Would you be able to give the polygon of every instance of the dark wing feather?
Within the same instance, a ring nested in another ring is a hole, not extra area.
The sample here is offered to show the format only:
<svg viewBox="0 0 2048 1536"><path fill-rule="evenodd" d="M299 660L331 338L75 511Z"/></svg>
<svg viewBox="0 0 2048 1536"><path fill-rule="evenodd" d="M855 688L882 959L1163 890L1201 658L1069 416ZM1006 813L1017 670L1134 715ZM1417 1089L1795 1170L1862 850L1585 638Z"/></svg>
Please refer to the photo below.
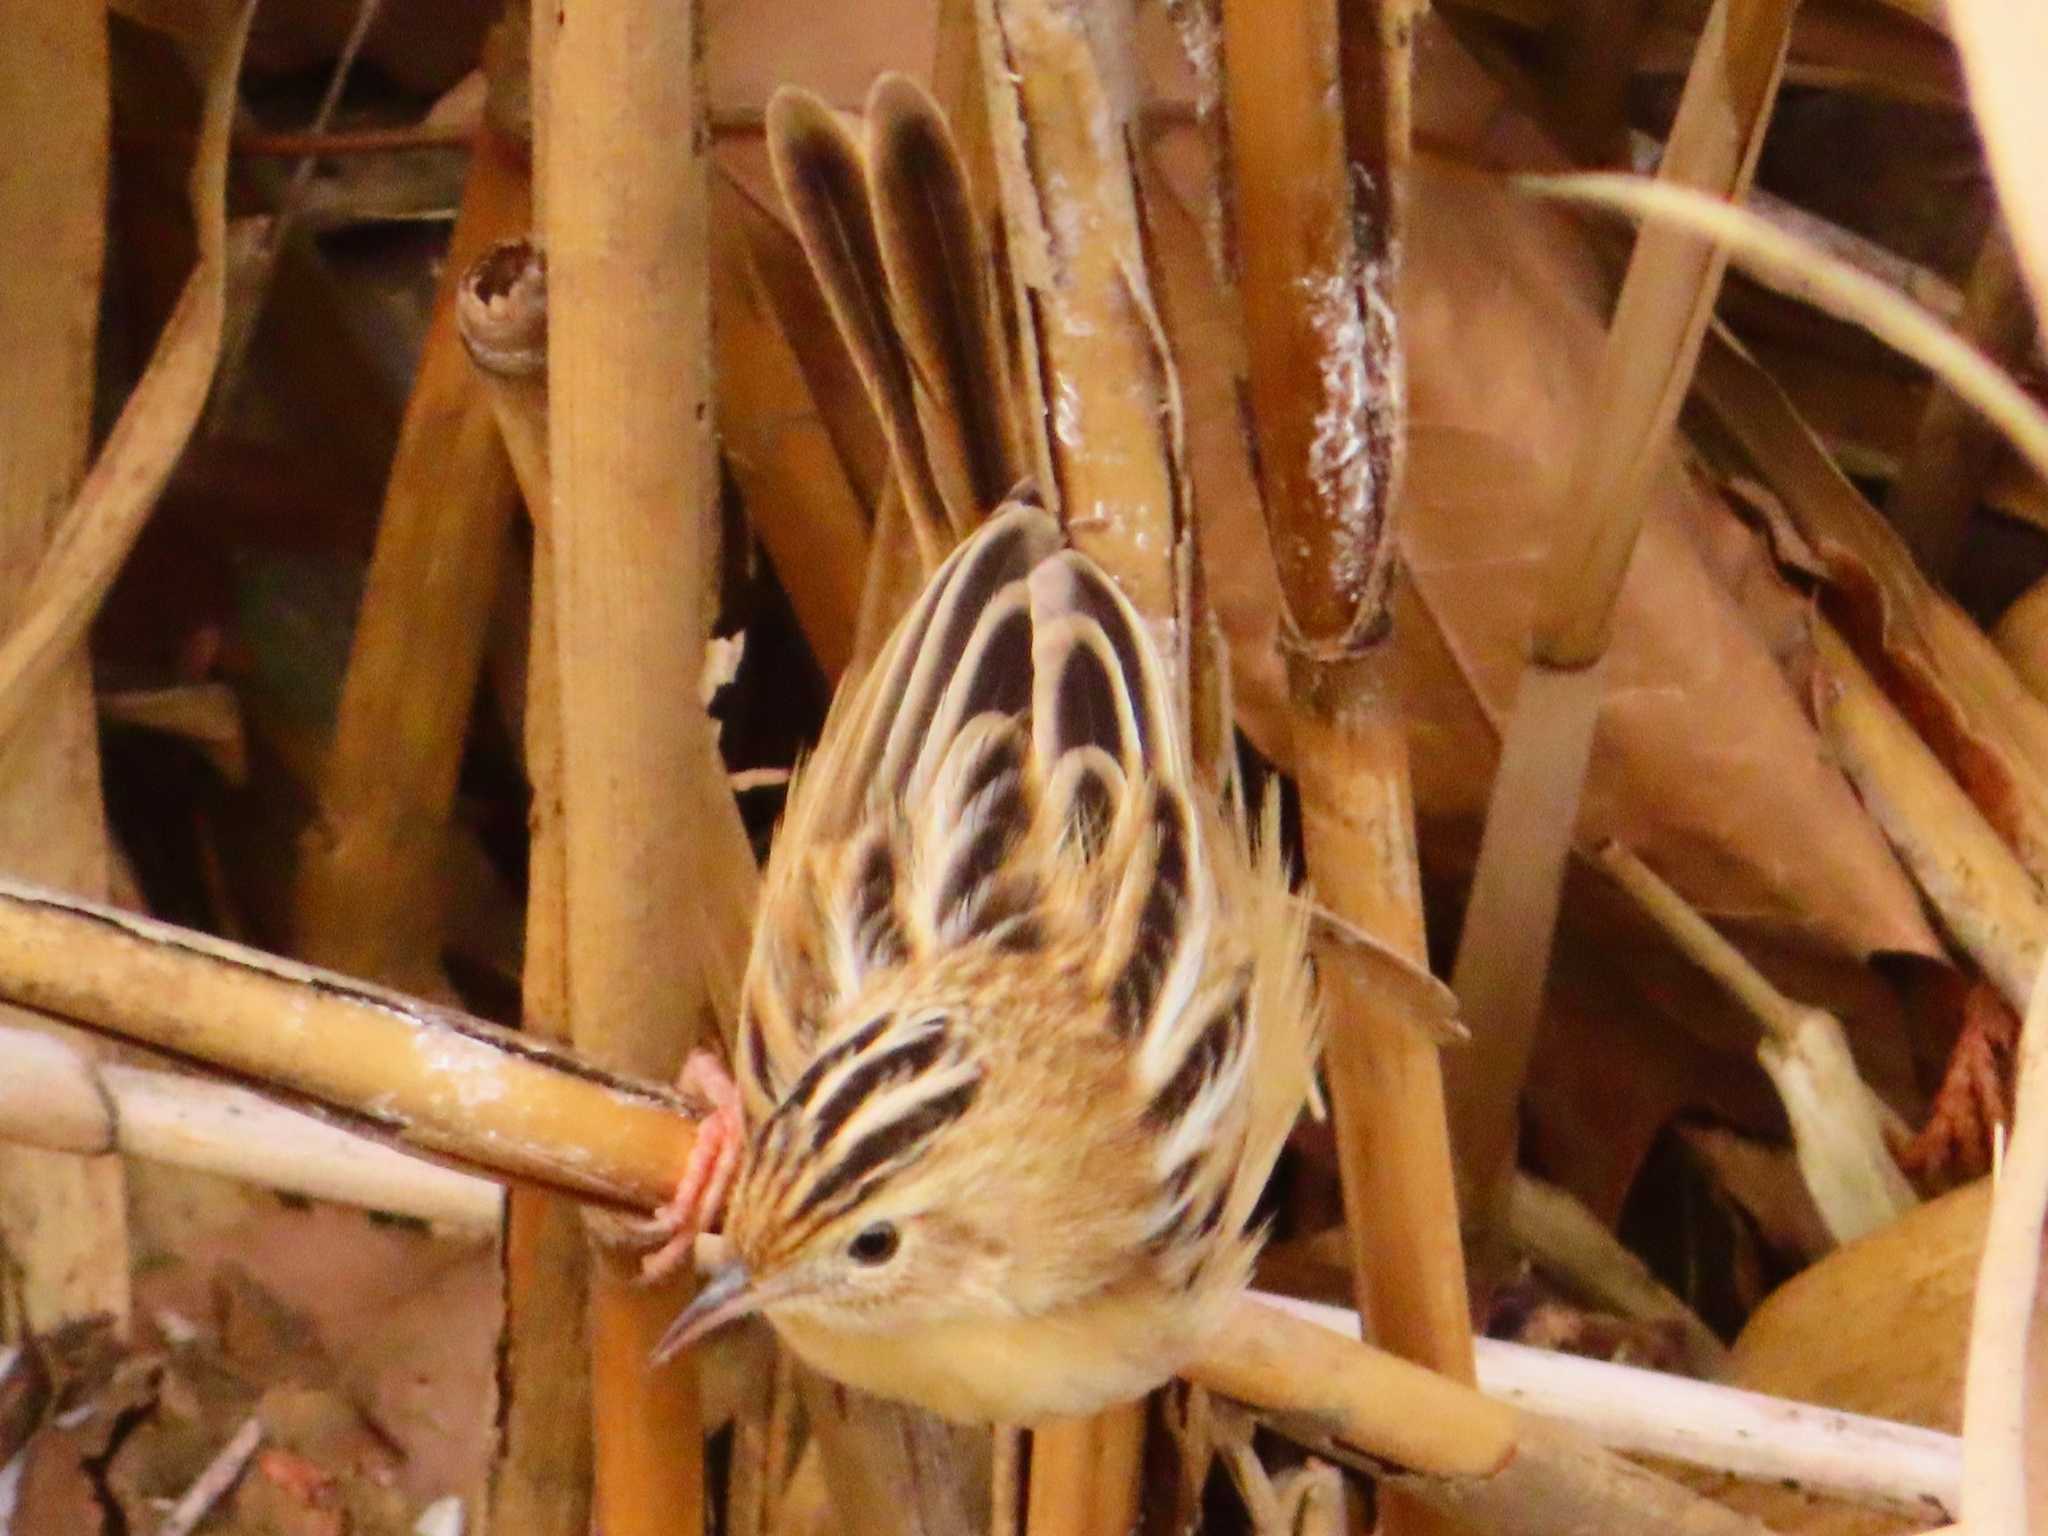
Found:
<svg viewBox="0 0 2048 1536"><path fill-rule="evenodd" d="M770 866L753 976L770 979L755 1013L774 1037L758 1055L800 1059L810 1037L873 973L930 949L985 938L1024 948L1038 941L1048 882L1063 882L1106 934L1098 957L1113 1027L1132 1044L1144 1101L1205 1106L1242 1060L1242 1032L1221 1027L1201 971L1217 904L1187 796L1189 749L1156 646L1134 610L1099 567L1064 544L1055 521L1038 507L1009 505L950 556L904 619L855 695L835 711L815 760L800 774ZM1030 858L1013 857L1034 836Z"/></svg>
<svg viewBox="0 0 2048 1536"><path fill-rule="evenodd" d="M926 565L933 565L952 540L915 405L908 359L890 312L889 287L868 196L863 147L827 104L810 92L785 85L770 101L765 122L774 175L803 249L873 401Z"/></svg>
<svg viewBox="0 0 2048 1536"><path fill-rule="evenodd" d="M879 247L888 278L894 316L905 347L936 480L957 530L968 529L1003 499L1017 478L1021 455L1007 400L1005 366L995 325L991 263L976 220L961 155L941 111L921 85L903 74L887 73L876 80L867 102L869 184Z"/></svg>

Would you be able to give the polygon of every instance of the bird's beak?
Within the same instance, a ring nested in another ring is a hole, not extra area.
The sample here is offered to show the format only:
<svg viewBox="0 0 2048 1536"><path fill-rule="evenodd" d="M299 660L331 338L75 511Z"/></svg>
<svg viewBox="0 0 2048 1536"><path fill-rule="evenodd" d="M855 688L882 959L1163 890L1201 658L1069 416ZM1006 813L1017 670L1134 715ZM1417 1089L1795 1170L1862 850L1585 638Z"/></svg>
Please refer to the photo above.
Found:
<svg viewBox="0 0 2048 1536"><path fill-rule="evenodd" d="M734 1259L714 1271L690 1303L671 1324L656 1347L652 1358L654 1364L662 1364L724 1324L757 1310L762 1300L745 1265Z"/></svg>

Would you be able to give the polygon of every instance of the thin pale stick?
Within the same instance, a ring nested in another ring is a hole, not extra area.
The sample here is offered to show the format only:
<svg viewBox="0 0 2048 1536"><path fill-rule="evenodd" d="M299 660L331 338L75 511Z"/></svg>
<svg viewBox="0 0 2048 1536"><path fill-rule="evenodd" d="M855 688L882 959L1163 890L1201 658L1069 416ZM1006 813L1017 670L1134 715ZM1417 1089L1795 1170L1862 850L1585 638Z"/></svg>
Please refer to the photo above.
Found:
<svg viewBox="0 0 2048 1536"><path fill-rule="evenodd" d="M1962 1443L1957 1436L1911 1424L1849 1413L1715 1383L1491 1339L1477 1342L1479 1387L1489 1396L1576 1428L1610 1450L1661 1457L1758 1481L1788 1481L1813 1494L1933 1520L1957 1510L1962 1488ZM1358 1336L1357 1314L1348 1309L1262 1294L1256 1298L1349 1338Z"/></svg>
<svg viewBox="0 0 2048 1536"><path fill-rule="evenodd" d="M1857 1072L1840 1022L1822 1009L1798 1004L1782 993L1665 881L1623 845L1613 842L1601 851L1601 863L1683 954L1731 994L1763 1027L1757 1053L1785 1105L1802 1176L1836 1242L1848 1242L1898 1217L1918 1202L1887 1147L1875 1099Z"/></svg>
<svg viewBox="0 0 2048 1536"><path fill-rule="evenodd" d="M262 1442L265 1432L262 1420L252 1416L243 1422L235 1433L203 1470L155 1529L154 1536L189 1536L233 1486Z"/></svg>
<svg viewBox="0 0 2048 1536"><path fill-rule="evenodd" d="M2028 1529L2028 1336L2036 1309L2043 1225L2048 1216L2048 964L2034 986L2019 1042L2018 1082L2012 1135L1996 1182L1972 1310L1963 1410L1963 1524L1973 1532L2021 1532Z"/></svg>

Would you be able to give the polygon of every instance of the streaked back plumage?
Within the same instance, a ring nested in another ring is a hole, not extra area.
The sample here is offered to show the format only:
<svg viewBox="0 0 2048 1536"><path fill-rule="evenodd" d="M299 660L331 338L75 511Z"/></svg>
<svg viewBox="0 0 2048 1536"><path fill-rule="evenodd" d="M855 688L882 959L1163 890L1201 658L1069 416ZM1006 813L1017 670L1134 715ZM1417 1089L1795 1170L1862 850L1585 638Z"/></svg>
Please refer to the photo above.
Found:
<svg viewBox="0 0 2048 1536"><path fill-rule="evenodd" d="M1042 508L1011 502L942 565L860 685L839 700L815 756L799 773L765 878L761 920L744 990L739 1076L750 1134L727 1225L757 1272L793 1263L821 1233L886 1200L939 1211L986 1203L987 1228L967 1242L1001 1245L1003 1230L1061 1232L1061 1250L960 1283L925 1311L971 1323L979 1310L1023 1321L1079 1306L1128 1306L1161 1326L1145 1353L1161 1378L1181 1361L1246 1277L1257 1245L1252 1209L1305 1092L1314 1042L1302 903L1289 894L1270 812L1259 844L1193 787L1187 731L1147 629L1104 572L1071 548ZM1121 1366L1058 1410L1145 1384ZM794 1343L824 1355L831 1330L776 1317ZM817 1362L858 1377L846 1360Z"/></svg>

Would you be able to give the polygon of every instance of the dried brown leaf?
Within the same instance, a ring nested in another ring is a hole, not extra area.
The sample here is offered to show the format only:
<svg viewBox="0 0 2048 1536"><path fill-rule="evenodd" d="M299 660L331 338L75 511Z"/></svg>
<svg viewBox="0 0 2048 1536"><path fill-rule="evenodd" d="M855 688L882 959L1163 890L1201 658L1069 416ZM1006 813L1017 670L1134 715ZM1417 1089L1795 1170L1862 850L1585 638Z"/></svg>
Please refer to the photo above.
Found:
<svg viewBox="0 0 2048 1536"><path fill-rule="evenodd" d="M1479 814L1535 604L1535 584L1564 488L1564 445L1582 431L1586 380L1601 343L1597 276L1567 226L1483 182L1424 161L1418 168L1404 312L1410 337L1412 420L1409 515L1401 537L1408 572L1396 618L1408 691L1418 803L1426 820L1467 822ZM1939 954L1913 892L1822 748L1786 681L1702 561L1681 513L1726 520L1668 456L1652 482L1641 541L1622 589L1580 833L1626 840L1704 912L1763 921L1855 955L1887 950Z"/></svg>
<svg viewBox="0 0 2048 1536"><path fill-rule="evenodd" d="M1775 384L1737 348L1718 339L1704 357L1698 381L1701 396L1778 498L1810 548L1820 557L1850 633L1867 654L1884 658L1886 686L1973 800L2037 878L2048 873L2048 706L2028 692L1990 641L1957 605L1928 581L1895 531L1842 474Z"/></svg>

